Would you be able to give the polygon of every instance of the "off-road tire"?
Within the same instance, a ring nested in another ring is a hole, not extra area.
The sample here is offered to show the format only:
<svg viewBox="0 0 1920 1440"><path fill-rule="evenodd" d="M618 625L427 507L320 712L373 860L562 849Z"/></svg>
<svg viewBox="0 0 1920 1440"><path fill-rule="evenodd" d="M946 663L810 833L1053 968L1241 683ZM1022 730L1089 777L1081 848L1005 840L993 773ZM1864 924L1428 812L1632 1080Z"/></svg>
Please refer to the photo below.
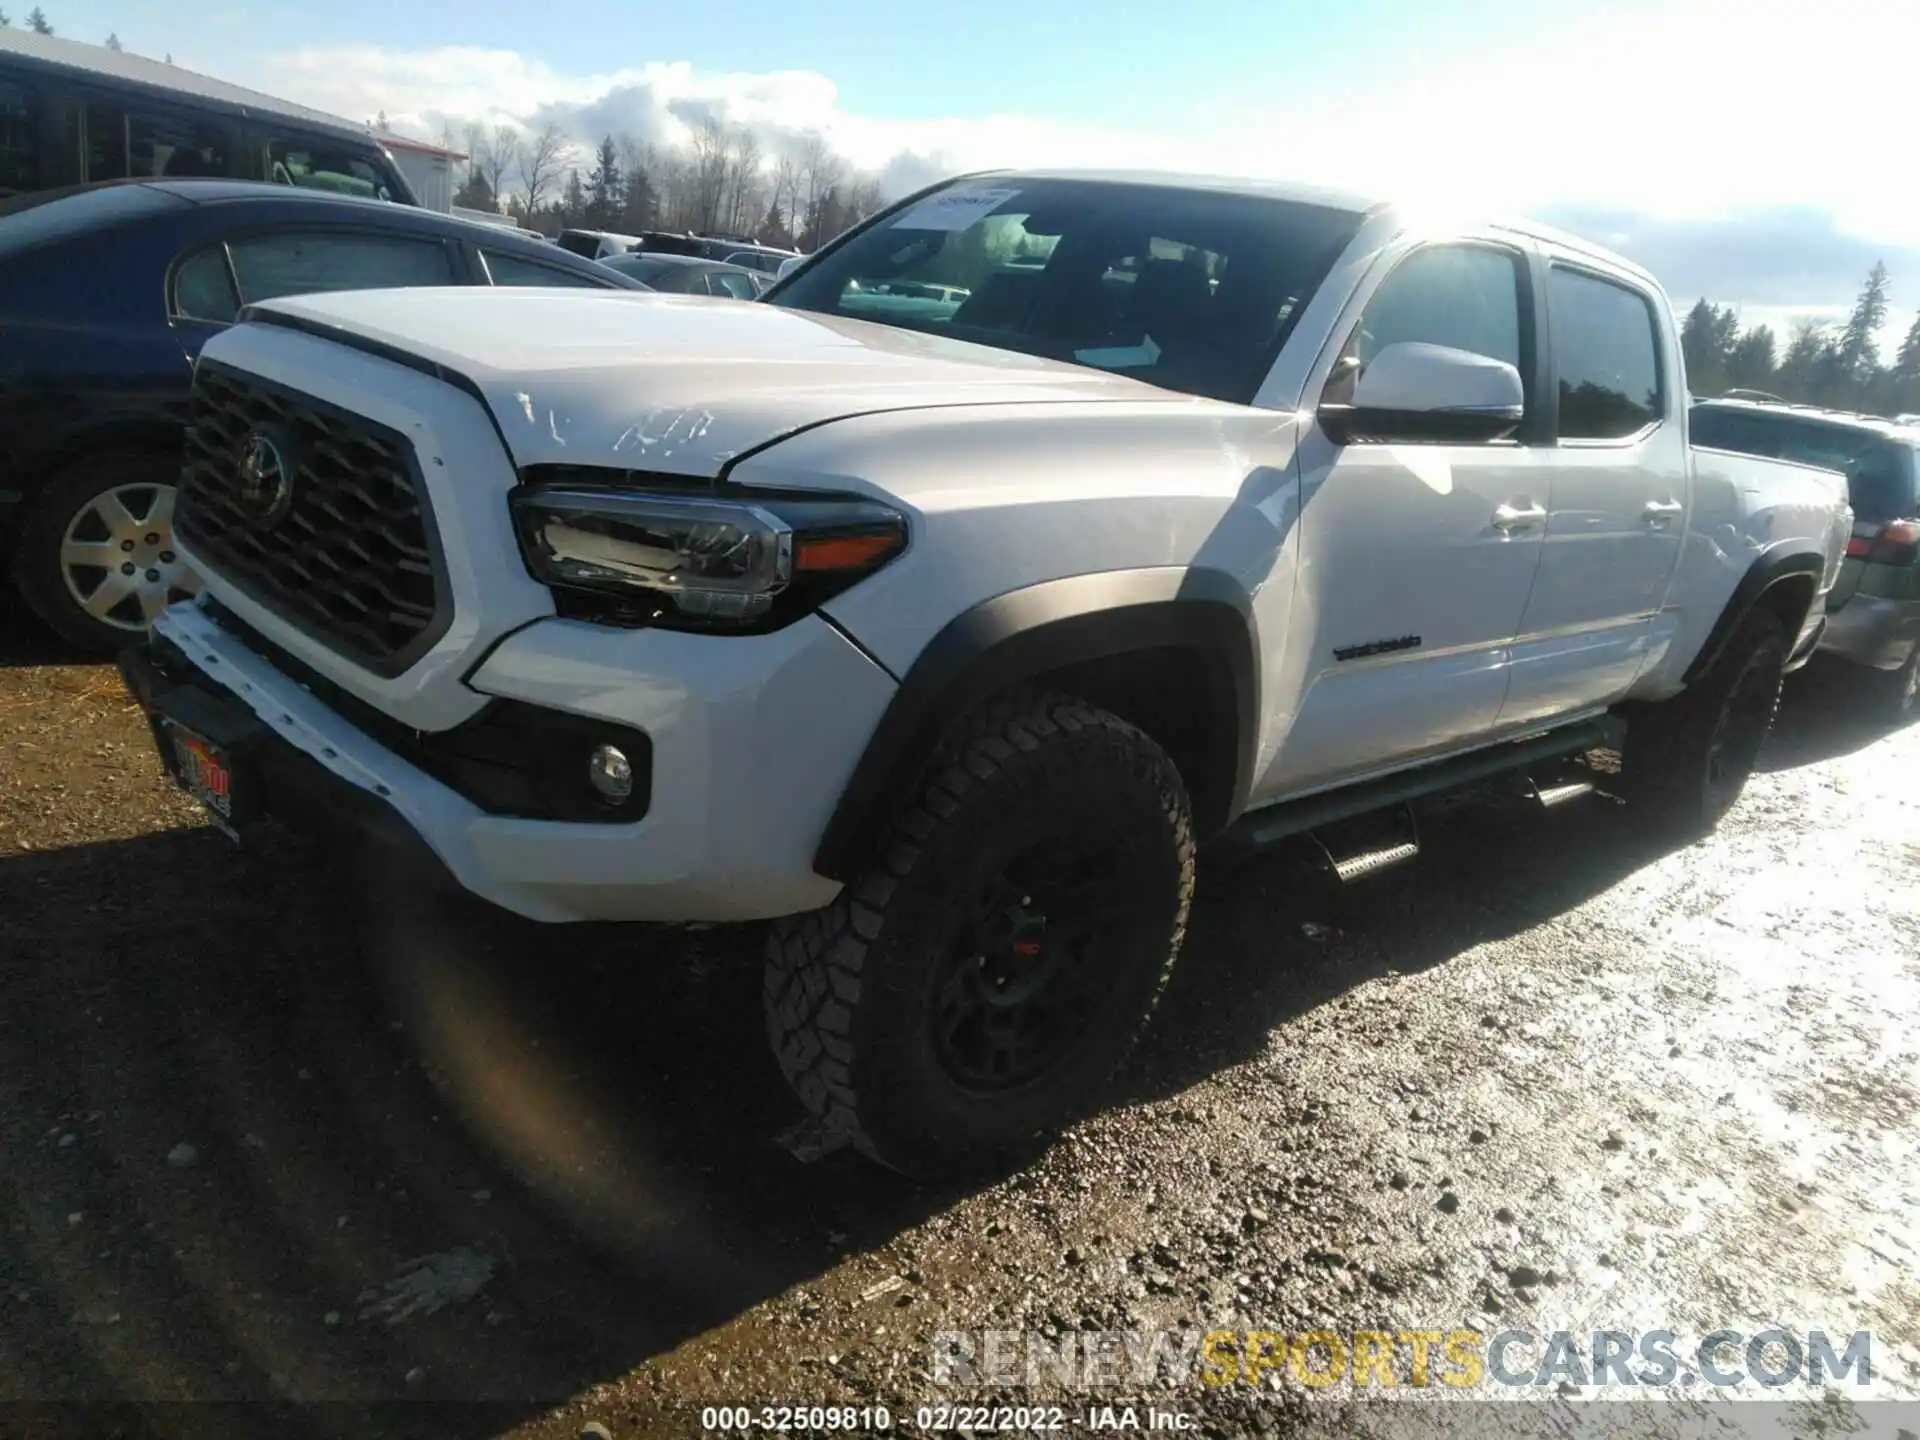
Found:
<svg viewBox="0 0 1920 1440"><path fill-rule="evenodd" d="M1738 800L1777 709L1788 654L1784 626L1772 612L1756 609L1745 617L1706 672L1680 694L1664 702L1636 706L1630 714L1624 754L1623 789L1639 815L1680 837L1692 838L1710 832Z"/></svg>
<svg viewBox="0 0 1920 1440"><path fill-rule="evenodd" d="M1065 695L1026 695L991 701L944 740L910 801L891 822L872 868L827 908L772 925L762 992L769 1038L787 1082L815 1117L875 1160L910 1176L931 1177L1005 1166L1031 1153L1094 1103L1143 1030L1166 984L1184 936L1193 888L1194 848L1188 791L1169 756L1140 730L1107 712ZM955 1081L935 1033L936 987L955 967L973 901L1028 844L1116 844L1127 851L1094 893L1112 896L1115 932L1097 947L1103 993L1053 1068L1015 1090L983 1094Z"/></svg>
<svg viewBox="0 0 1920 1440"><path fill-rule="evenodd" d="M135 449L109 451L83 457L52 476L29 497L12 543L11 566L16 587L32 612L63 640L90 655L111 656L139 639L139 632L113 626L89 616L66 587L60 556L62 540L73 518L95 497L128 485L177 487L179 460L160 451Z"/></svg>

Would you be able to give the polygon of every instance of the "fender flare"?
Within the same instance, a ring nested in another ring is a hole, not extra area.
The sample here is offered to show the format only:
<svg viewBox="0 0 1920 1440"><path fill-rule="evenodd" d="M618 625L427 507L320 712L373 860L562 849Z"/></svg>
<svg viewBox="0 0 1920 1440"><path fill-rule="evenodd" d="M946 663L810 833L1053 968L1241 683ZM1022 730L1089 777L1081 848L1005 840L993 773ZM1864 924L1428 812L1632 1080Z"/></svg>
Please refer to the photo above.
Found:
<svg viewBox="0 0 1920 1440"><path fill-rule="evenodd" d="M1739 626L1760 602L1763 595L1780 583L1803 576L1812 579L1816 603L1819 599L1819 582L1825 570L1825 558L1814 552L1797 550L1761 555L1745 572L1709 633L1705 642L1685 671L1682 680L1683 686L1693 684L1716 663ZM1788 643L1791 649L1798 634L1789 634Z"/></svg>
<svg viewBox="0 0 1920 1440"><path fill-rule="evenodd" d="M953 719L982 701L1021 683L1079 663L1150 650L1174 648L1197 653L1204 664L1212 704L1226 707L1236 729L1231 782L1194 817L1200 835L1220 831L1246 806L1258 735L1258 677L1250 598L1242 584L1224 571L1206 568L1154 567L1068 577L1004 593L963 612L945 625L914 661L862 753L815 850L814 869L823 876L849 884L870 861L891 808L918 776Z"/></svg>

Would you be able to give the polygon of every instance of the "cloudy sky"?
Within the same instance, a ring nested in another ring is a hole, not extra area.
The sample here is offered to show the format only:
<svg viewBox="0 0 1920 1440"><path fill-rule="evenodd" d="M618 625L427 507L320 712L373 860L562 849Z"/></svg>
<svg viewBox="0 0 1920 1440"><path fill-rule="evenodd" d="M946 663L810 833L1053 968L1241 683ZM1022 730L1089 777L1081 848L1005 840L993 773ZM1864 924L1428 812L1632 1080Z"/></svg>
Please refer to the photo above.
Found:
<svg viewBox="0 0 1920 1440"><path fill-rule="evenodd" d="M203 0L184 30L177 9L138 0L40 0L61 34L95 42L114 30L129 48L359 119L384 110L395 128L430 138L446 123L558 120L585 142L612 130L671 144L704 113L756 126L770 144L813 129L897 190L951 170L1037 164L1142 166L1277 176L1533 214L1616 246L1652 267L1682 306L1703 293L1783 330L1798 315L1842 316L1876 258L1893 271L1894 342L1920 308L1920 159L1914 147L1920 7L1911 0L1342 0L1218 0L1202 5L1132 0L731 0L639 5L629 0L467 0L443 8L367 0Z"/></svg>

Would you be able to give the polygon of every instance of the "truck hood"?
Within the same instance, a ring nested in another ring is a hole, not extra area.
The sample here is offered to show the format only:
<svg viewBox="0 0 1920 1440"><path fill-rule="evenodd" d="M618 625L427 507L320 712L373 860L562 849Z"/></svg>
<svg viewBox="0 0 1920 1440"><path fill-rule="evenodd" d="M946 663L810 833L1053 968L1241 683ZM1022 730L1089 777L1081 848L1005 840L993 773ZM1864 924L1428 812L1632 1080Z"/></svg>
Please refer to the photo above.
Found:
<svg viewBox="0 0 1920 1440"><path fill-rule="evenodd" d="M350 292L274 300L249 312L441 368L475 388L491 410L517 465L580 463L712 478L734 457L802 429L847 416L919 408L1049 401L1184 401L1186 397L1100 371L866 322L824 316L757 303L620 291L447 288Z"/></svg>

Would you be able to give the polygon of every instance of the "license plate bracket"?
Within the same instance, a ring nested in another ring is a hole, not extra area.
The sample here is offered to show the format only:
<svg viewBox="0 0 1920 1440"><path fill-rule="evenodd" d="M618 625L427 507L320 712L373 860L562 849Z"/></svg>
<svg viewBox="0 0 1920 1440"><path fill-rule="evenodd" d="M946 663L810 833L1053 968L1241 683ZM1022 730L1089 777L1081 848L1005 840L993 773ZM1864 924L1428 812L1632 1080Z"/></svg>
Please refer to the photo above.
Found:
<svg viewBox="0 0 1920 1440"><path fill-rule="evenodd" d="M238 842L237 810L246 793L237 781L233 758L229 750L177 721L164 718L162 727L170 748L170 769L177 784L201 804L213 823L231 838Z"/></svg>
<svg viewBox="0 0 1920 1440"><path fill-rule="evenodd" d="M177 785L198 801L213 823L237 843L243 829L255 819L261 802L257 775L251 760L265 731L257 718L234 698L196 684L178 683L167 671L161 658L130 650L121 656L121 668L129 689L146 712L162 763Z"/></svg>

